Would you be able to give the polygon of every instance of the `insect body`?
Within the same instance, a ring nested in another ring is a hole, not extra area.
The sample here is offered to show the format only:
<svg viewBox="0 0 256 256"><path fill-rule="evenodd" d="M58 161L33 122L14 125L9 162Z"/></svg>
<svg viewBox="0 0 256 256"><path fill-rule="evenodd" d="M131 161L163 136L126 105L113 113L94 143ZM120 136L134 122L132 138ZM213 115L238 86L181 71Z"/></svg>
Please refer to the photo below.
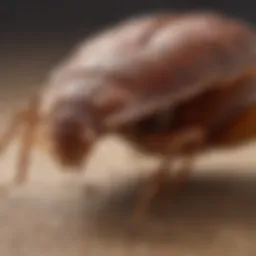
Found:
<svg viewBox="0 0 256 256"><path fill-rule="evenodd" d="M21 123L27 122L27 129L24 129L22 153L16 179L18 181L25 180L29 148L33 145L31 137L36 130L35 126L44 127L44 140L49 142L49 148L59 163L65 166L78 166L82 164L95 141L108 133L118 133L133 142L136 147L142 150L160 155L163 163L154 180L158 185L172 156L181 155L186 161L179 177L185 177L195 154L212 147L230 145L237 138L238 144L254 137L254 128L247 130L240 125L242 119L255 126L253 122L256 90L255 83L255 46L256 41L254 29L244 22L219 14L207 12L175 14L160 13L127 20L88 39L77 48L74 53L50 74L43 91L36 96L25 111L19 114ZM140 200L140 209L145 209L154 192L152 182ZM14 133L10 128L8 136L4 136L6 144Z"/></svg>

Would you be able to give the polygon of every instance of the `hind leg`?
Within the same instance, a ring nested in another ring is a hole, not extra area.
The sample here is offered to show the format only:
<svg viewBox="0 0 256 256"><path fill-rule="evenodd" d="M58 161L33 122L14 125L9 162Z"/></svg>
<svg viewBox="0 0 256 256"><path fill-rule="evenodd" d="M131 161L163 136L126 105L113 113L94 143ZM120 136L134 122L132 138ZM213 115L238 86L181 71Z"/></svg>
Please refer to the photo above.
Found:
<svg viewBox="0 0 256 256"><path fill-rule="evenodd" d="M188 180L191 173L191 170L195 161L195 159L197 155L197 149L189 153L182 157L182 164L179 169L178 169L176 174L172 179L171 183L171 187L170 191L168 188L168 192L172 194L169 195L172 197L184 187Z"/></svg>
<svg viewBox="0 0 256 256"><path fill-rule="evenodd" d="M169 165L172 161L172 157L178 153L182 153L182 149L188 145L195 145L193 150L190 155L188 153L182 166L173 181L173 186L172 193L176 192L186 181L188 177L197 151L196 150L198 146L203 142L204 138L204 132L200 129L192 129L184 131L178 135L173 141L168 151L169 154L162 160L160 167L152 178L152 179L146 186L142 192L137 202L132 216L132 220L136 225L141 223L145 217L150 207L151 202L157 193L161 184L166 179L164 178L168 175Z"/></svg>

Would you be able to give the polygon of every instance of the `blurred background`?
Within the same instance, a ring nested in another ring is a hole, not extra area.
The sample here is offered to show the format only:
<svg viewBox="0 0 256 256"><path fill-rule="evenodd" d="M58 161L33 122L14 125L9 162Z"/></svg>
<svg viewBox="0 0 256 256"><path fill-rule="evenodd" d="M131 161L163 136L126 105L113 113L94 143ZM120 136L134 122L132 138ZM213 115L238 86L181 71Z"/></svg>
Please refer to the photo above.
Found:
<svg viewBox="0 0 256 256"><path fill-rule="evenodd" d="M145 166L128 157L135 156L122 143L110 140L99 149L85 179L87 183L92 184L101 192L88 196L84 185L77 181L73 182L58 172L51 159L35 150L29 184L20 188L12 188L11 192L0 196L0 255L7 256L63 256L90 255L103 256L141 255L176 256L209 256L213 255L252 256L256 255L255 206L256 193L254 176L256 164L254 144L231 152L212 153L198 162L196 166L196 176L178 198L169 204L168 196L158 199L155 209L159 214L152 214L142 236L132 240L123 224L128 226L128 218L139 190L143 184L139 184L137 188L126 187L124 193L113 191L129 181L134 182L142 171L139 166L151 167L151 162L147 159ZM137 14L161 10L181 10L204 9L221 11L254 23L256 22L254 1L250 0L237 1L163 0L102 1L97 0L89 1L68 0L58 1L51 0L33 1L6 0L0 2L0 103L2 125L6 124L6 117L10 117L11 113L21 102L26 101L31 93L37 90L47 74L79 41L88 35L127 17ZM11 179L15 165L17 149L15 143L0 160L1 184ZM152 159L152 166L156 163Z"/></svg>

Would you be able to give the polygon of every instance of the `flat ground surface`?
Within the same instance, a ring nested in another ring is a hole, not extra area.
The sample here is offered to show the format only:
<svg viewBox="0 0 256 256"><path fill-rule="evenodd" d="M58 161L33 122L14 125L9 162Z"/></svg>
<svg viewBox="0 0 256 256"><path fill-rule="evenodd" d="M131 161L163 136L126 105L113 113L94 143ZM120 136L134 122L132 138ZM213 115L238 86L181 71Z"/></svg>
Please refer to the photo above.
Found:
<svg viewBox="0 0 256 256"><path fill-rule="evenodd" d="M78 177L69 176L59 172L51 158L37 147L35 147L28 184L18 188L10 188L8 193L0 194L0 256L73 256L80 255L93 256L151 255L200 256L213 255L252 256L256 255L256 181L254 173L256 172L255 144L230 152L214 152L200 158L196 164L191 179L185 189L171 201L168 195L168 181L154 202L150 215L140 236L130 236L128 230L129 216L141 189L145 184L144 177L150 174L157 162L151 158L140 157L121 141L110 137L99 144L95 151L94 156L86 168L86 172ZM2 124L3 130L11 112L37 87L33 86L41 81L46 71L56 61L62 50L51 51L46 47L42 48L27 56L23 50L3 55L0 71ZM1 185L8 184L13 174L18 145L15 141L2 157L0 163ZM93 190L87 190L88 184Z"/></svg>

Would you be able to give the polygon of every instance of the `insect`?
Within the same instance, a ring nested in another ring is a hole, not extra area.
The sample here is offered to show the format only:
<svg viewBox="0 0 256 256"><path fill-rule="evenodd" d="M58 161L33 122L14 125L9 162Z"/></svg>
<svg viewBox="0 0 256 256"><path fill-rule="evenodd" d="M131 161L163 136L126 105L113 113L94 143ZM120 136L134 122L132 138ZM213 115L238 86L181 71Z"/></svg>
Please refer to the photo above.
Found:
<svg viewBox="0 0 256 256"><path fill-rule="evenodd" d="M77 47L69 58L65 59L49 76L40 92L28 102L28 106L18 112L3 138L1 149L4 150L16 133L17 128L23 126L21 137L21 148L15 180L16 184L24 182L27 178L31 148L37 133L58 163L64 166L80 167L85 162L95 142L103 136L110 133L120 134L140 150L158 155L161 159L161 165L143 192L135 209L135 217L143 216L166 174L167 167L176 156L181 156L184 161L175 179L174 188L182 185L187 178L195 157L200 153L210 148L238 145L254 138L256 127L255 103L256 99L256 84L255 63L256 43L254 30L248 23L219 13L207 12L173 13L164 12L131 18L88 38Z"/></svg>

